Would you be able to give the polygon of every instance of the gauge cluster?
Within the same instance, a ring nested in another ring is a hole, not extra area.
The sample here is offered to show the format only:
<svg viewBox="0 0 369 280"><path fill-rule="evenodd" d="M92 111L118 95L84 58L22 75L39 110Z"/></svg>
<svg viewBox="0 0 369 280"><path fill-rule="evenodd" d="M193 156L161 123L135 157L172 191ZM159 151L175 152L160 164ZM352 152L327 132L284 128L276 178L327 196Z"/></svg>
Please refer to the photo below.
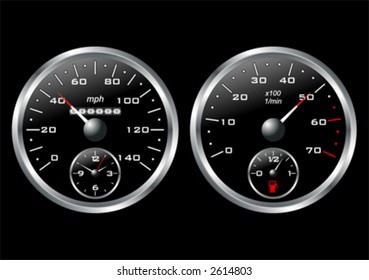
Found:
<svg viewBox="0 0 369 280"><path fill-rule="evenodd" d="M129 1L33 3L1 2L1 63L0 120L1 124L0 227L1 258L14 259L328 259L360 259L368 257L368 98L368 46L367 3L350 1L346 3L290 2L269 3L244 1L215 1L143 2ZM354 13L355 21L345 20Z"/></svg>
<svg viewBox="0 0 369 280"><path fill-rule="evenodd" d="M352 157L356 140L356 121L354 109L349 95L338 77L321 62L307 54L297 50L279 47L265 47L246 51L228 60L206 81L195 102L191 122L191 137L194 156L200 168L210 184L225 197L239 206L255 211L271 213L292 211L306 206L314 202L333 188L343 175ZM33 185L54 202L73 210L92 213L107 212L122 209L139 200L157 185L168 169L175 154L179 129L175 105L168 90L158 76L143 62L122 51L100 47L87 47L66 52L49 61L29 80L19 97L13 116L13 142L18 160L24 172Z"/></svg>

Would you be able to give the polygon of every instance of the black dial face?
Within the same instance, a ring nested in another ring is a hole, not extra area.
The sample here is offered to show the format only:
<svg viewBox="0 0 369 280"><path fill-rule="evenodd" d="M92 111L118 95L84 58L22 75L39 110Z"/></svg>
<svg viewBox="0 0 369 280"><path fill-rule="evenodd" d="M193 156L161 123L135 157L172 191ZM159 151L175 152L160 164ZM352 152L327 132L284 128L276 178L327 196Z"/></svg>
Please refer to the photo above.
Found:
<svg viewBox="0 0 369 280"><path fill-rule="evenodd" d="M26 174L36 187L51 194L50 198L62 205L78 211L89 212L102 212L111 211L110 205L114 205L114 210L128 206L142 197L156 185L168 168L173 157L177 139L177 118L173 102L166 87L151 69L138 59L120 51L106 48L81 48L60 55L43 66L40 73L36 73L24 88L15 110L13 122L13 138L18 159ZM86 177L88 171L78 168L79 157L85 155L89 158L91 166L97 157L102 158L104 149L108 151L105 160L117 165L111 170L113 177L108 173L97 178L93 176ZM113 186L101 188L95 184L86 189L77 185L77 177L82 185L90 184L94 179L110 181ZM69 172L70 165L80 174L84 172L83 177L72 173L70 181ZM122 172L121 181L116 173ZM92 154L96 150L96 157Z"/></svg>
<svg viewBox="0 0 369 280"><path fill-rule="evenodd" d="M349 96L341 83L330 70L320 62L308 55L294 50L283 48L260 48L239 55L227 62L210 77L200 92L193 111L191 127L191 139L196 159L206 177L213 186L231 201L243 207L264 212L284 212L300 208L314 202L318 197L311 194L315 191L322 195L335 185L346 169L353 152L356 136L356 125L354 112ZM277 180L269 173L276 168L268 165L279 163L286 173ZM257 182L267 183L265 191ZM260 165L252 166L259 161L264 162L264 168ZM287 157L294 166L287 166ZM258 155L263 149L268 149L266 153ZM269 155L274 149L275 155ZM274 159L279 162L267 162ZM300 176L297 183L297 172Z"/></svg>
<svg viewBox="0 0 369 280"><path fill-rule="evenodd" d="M106 150L98 148L90 148L85 150L78 155L76 157L72 163L70 169L70 179L74 187L79 194L90 199L98 199L106 197L112 193L115 190L119 183L121 175L119 162L111 153Z"/></svg>

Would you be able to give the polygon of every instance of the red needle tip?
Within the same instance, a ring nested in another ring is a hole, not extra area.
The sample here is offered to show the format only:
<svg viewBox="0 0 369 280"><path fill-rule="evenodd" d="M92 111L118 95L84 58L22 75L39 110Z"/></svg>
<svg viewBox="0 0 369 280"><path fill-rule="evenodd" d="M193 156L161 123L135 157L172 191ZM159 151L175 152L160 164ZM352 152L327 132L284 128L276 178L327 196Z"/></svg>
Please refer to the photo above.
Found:
<svg viewBox="0 0 369 280"><path fill-rule="evenodd" d="M62 94L58 93L57 94L61 97L61 99L62 97L65 102L69 107L73 107L73 106Z"/></svg>
<svg viewBox="0 0 369 280"><path fill-rule="evenodd" d="M299 101L296 106L298 107L299 106L311 95L312 95L310 91L309 93L304 96L304 98Z"/></svg>
<svg viewBox="0 0 369 280"><path fill-rule="evenodd" d="M306 100L306 96L305 98L299 101L296 106L298 107Z"/></svg>

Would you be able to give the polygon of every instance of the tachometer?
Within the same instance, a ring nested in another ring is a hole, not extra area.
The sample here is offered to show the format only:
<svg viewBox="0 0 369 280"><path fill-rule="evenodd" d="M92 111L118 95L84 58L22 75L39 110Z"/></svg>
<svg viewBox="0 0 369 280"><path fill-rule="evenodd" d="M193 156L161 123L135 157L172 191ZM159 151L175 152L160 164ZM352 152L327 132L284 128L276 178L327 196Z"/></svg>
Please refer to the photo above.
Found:
<svg viewBox="0 0 369 280"><path fill-rule="evenodd" d="M306 206L318 200L336 185L346 170L353 155L356 139L356 121L353 105L345 88L336 75L324 64L308 54L296 50L279 47L266 47L248 51L231 58L212 74L200 91L193 109L191 123L191 141L196 160L206 178L218 192L234 203L245 208L261 212L275 213L292 211Z"/></svg>

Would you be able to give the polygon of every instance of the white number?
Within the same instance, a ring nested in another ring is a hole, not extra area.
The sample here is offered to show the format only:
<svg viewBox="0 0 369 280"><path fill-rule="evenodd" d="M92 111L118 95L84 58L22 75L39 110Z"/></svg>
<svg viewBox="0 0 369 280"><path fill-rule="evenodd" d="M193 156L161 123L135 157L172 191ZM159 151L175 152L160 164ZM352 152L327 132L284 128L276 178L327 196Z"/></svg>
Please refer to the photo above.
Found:
<svg viewBox="0 0 369 280"><path fill-rule="evenodd" d="M65 99L61 97L57 98L56 99L55 97L51 99L50 102L50 103L55 104L65 104Z"/></svg>
<svg viewBox="0 0 369 280"><path fill-rule="evenodd" d="M313 153L314 154L321 154L322 150L321 147L306 147L306 149L308 153L309 154Z"/></svg>
<svg viewBox="0 0 369 280"><path fill-rule="evenodd" d="M52 156L51 154L51 161L58 161L58 155L57 154L53 154Z"/></svg>
<svg viewBox="0 0 369 280"><path fill-rule="evenodd" d="M232 154L233 152L233 148L231 147L226 147L225 149L225 153L228 154Z"/></svg>
<svg viewBox="0 0 369 280"><path fill-rule="evenodd" d="M134 126L132 130L132 127L127 127L127 129L128 133L132 133L132 132L136 134L142 133L146 134L144 133L148 133L150 132L150 128L146 126L142 127L135 126L135 128Z"/></svg>
<svg viewBox="0 0 369 280"><path fill-rule="evenodd" d="M262 177L263 175L263 171L261 170L257 170L255 173L256 176L258 177Z"/></svg>
<svg viewBox="0 0 369 280"><path fill-rule="evenodd" d="M248 94L233 94L232 100L235 101L247 101L248 99Z"/></svg>
<svg viewBox="0 0 369 280"><path fill-rule="evenodd" d="M105 85L120 85L120 78L106 78L104 82Z"/></svg>
<svg viewBox="0 0 369 280"><path fill-rule="evenodd" d="M109 170L107 172L107 176L110 177L114 176L113 175L113 171Z"/></svg>
<svg viewBox="0 0 369 280"><path fill-rule="evenodd" d="M295 84L295 77L283 77L279 82L284 84L288 83L286 84Z"/></svg>
<svg viewBox="0 0 369 280"><path fill-rule="evenodd" d="M92 156L92 162L99 162L100 161L100 157L98 156L94 156L96 155Z"/></svg>
<svg viewBox="0 0 369 280"><path fill-rule="evenodd" d="M131 97L126 97L123 99L123 103L126 104L136 104L136 105L140 103L140 99L138 97L134 97L130 98Z"/></svg>
<svg viewBox="0 0 369 280"><path fill-rule="evenodd" d="M312 119L311 124L313 126L325 126L327 124L327 120L325 119Z"/></svg>
<svg viewBox="0 0 369 280"><path fill-rule="evenodd" d="M48 127L44 126L45 127L41 127L41 133L56 133L56 127L52 126Z"/></svg>
<svg viewBox="0 0 369 280"><path fill-rule="evenodd" d="M234 126L235 124L235 119L221 119L221 122L224 127L226 125L230 126Z"/></svg>
<svg viewBox="0 0 369 280"><path fill-rule="evenodd" d="M311 94L304 95L306 94L300 94L299 96L299 100L304 100L306 99L308 101L313 101L314 99L314 95L310 93Z"/></svg>
<svg viewBox="0 0 369 280"><path fill-rule="evenodd" d="M87 79L85 78L74 78L73 80L72 78L71 84L74 85L87 85Z"/></svg>
<svg viewBox="0 0 369 280"><path fill-rule="evenodd" d="M84 171L83 170L79 170L77 173L79 177L82 177L84 175Z"/></svg>
<svg viewBox="0 0 369 280"><path fill-rule="evenodd" d="M98 185L94 185L93 187L92 185L92 190L94 191L98 191L99 190Z"/></svg>
<svg viewBox="0 0 369 280"><path fill-rule="evenodd" d="M251 83L254 84L266 84L267 82L267 78L265 77L251 77Z"/></svg>
<svg viewBox="0 0 369 280"><path fill-rule="evenodd" d="M279 161L279 157L277 156L269 156L268 158L270 163L274 162L272 163L278 163Z"/></svg>
<svg viewBox="0 0 369 280"><path fill-rule="evenodd" d="M132 104L136 105L140 103L140 101L139 97L126 97L124 98L123 99L123 103L127 105ZM117 98L118 104L121 104L122 101L120 97Z"/></svg>
<svg viewBox="0 0 369 280"><path fill-rule="evenodd" d="M140 155L138 154L132 154L134 155L128 154L125 158L125 160L130 161L136 161L136 162L140 161Z"/></svg>

